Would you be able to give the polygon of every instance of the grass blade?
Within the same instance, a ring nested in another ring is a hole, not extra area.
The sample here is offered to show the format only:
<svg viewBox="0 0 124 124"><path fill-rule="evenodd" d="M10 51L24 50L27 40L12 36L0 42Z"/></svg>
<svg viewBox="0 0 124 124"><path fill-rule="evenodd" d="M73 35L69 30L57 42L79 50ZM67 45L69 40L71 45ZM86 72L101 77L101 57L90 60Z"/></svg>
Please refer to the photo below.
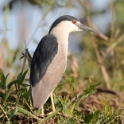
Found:
<svg viewBox="0 0 124 124"><path fill-rule="evenodd" d="M32 117L38 120L42 120L41 119L34 115L30 112L22 108L18 107L17 106L17 111L20 113L24 114L24 115Z"/></svg>
<svg viewBox="0 0 124 124"><path fill-rule="evenodd" d="M60 111L62 110L60 109L55 112L51 114L39 122L38 124L41 124L45 122L54 116Z"/></svg>

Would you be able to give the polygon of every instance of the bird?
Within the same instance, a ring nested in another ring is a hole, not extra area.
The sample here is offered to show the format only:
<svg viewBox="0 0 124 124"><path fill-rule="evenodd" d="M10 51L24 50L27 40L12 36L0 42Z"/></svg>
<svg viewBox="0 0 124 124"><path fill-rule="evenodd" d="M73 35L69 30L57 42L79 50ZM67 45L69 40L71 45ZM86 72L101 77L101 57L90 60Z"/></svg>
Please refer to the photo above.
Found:
<svg viewBox="0 0 124 124"><path fill-rule="evenodd" d="M33 55L32 62L31 60L30 77L30 82L31 96L31 100L34 108L43 109L43 106L46 102L49 97L50 96L51 96L52 108L53 111L55 111L55 107L53 102L52 93L53 91L57 86L61 80L62 77L66 69L67 64L68 44L69 35L71 32L84 31L88 31L95 32L94 30L83 24L76 18L70 15L63 15L56 19L52 24L48 32L40 41ZM42 113L44 114L43 110Z"/></svg>

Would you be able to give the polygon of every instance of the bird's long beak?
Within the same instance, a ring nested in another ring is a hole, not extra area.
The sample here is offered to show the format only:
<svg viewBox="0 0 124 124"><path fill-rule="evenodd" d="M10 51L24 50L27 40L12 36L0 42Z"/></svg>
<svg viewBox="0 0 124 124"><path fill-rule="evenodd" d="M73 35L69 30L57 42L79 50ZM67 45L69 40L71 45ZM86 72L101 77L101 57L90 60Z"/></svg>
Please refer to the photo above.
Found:
<svg viewBox="0 0 124 124"><path fill-rule="evenodd" d="M78 29L89 31L96 33L96 31L90 28L89 27L84 25L85 24L77 23L79 24L75 24L80 28Z"/></svg>

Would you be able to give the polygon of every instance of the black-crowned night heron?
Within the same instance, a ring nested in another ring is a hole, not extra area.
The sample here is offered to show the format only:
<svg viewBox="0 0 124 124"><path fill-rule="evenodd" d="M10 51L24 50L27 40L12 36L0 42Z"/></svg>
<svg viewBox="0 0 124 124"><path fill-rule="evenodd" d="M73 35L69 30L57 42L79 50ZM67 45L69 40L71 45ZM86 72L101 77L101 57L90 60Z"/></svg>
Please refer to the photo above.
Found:
<svg viewBox="0 0 124 124"><path fill-rule="evenodd" d="M80 21L76 18L72 16L66 15L64 15L55 20L51 26L49 31L48 34L43 37L37 47L34 53L33 58L31 64L30 78L31 90L31 95L32 103L35 108L42 108L45 103L49 97L60 81L64 72L65 72L67 63L68 43L68 39L69 35L71 32L80 31L86 30L94 32L92 29L80 23ZM52 107L53 111L55 111L55 109L52 96L51 95Z"/></svg>

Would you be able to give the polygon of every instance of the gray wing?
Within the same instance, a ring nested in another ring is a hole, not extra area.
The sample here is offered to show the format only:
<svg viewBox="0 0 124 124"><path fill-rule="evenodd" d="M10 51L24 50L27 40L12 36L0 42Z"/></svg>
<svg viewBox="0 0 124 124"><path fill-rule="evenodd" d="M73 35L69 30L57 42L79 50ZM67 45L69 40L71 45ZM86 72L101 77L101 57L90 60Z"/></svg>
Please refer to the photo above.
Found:
<svg viewBox="0 0 124 124"><path fill-rule="evenodd" d="M34 53L33 58L31 64L30 79L30 83L32 86L33 87L40 81L45 74L48 67L57 53L58 49L58 44L57 40L55 36L51 34L47 34L49 35L44 36L41 40L39 44Z"/></svg>
<svg viewBox="0 0 124 124"><path fill-rule="evenodd" d="M38 108L42 106L41 104L45 102L44 100L45 100L49 97L48 92L49 91L45 89L48 87L45 87L49 81L47 77L46 82L44 81L42 81L45 76L46 72L48 68L52 62L53 59L56 55L58 51L58 44L57 40L55 36L51 34L47 34L49 35L44 36L41 40L39 44L34 53L33 58L31 64L30 78L31 90L31 97L32 103L35 108Z"/></svg>

